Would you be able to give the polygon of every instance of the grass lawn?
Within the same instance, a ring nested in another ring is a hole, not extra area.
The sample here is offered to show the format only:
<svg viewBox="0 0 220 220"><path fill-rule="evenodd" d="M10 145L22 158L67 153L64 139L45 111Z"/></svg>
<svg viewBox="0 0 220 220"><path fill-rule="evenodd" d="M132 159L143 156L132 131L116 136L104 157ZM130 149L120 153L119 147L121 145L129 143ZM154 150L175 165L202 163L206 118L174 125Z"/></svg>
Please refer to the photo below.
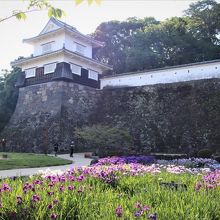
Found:
<svg viewBox="0 0 220 220"><path fill-rule="evenodd" d="M22 168L28 168L39 167L52 166L61 165L70 164L73 162L72 161L50 156L43 155L43 154L23 153L8 153L10 152L4 153L0 152L0 170L4 170ZM7 153L8 157L7 159L2 159L2 155Z"/></svg>

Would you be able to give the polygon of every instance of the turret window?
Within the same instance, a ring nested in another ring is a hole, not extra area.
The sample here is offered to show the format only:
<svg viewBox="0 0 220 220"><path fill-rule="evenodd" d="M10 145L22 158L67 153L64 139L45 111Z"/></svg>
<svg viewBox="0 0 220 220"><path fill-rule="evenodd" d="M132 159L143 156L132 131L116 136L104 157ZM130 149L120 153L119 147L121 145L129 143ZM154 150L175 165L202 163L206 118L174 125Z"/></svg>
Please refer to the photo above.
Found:
<svg viewBox="0 0 220 220"><path fill-rule="evenodd" d="M98 81L98 72L97 72L93 70L89 70L88 77L90 79L92 79Z"/></svg>
<svg viewBox="0 0 220 220"><path fill-rule="evenodd" d="M37 68L28 68L30 69L26 69L25 72L25 77L28 78L35 77L35 69Z"/></svg>
<svg viewBox="0 0 220 220"><path fill-rule="evenodd" d="M75 46L76 52L77 52L83 55L85 54L85 50L86 46L83 45L75 42Z"/></svg>
<svg viewBox="0 0 220 220"><path fill-rule="evenodd" d="M46 43L41 45L42 47L42 53L47 53L52 51L52 46L53 42L48 42L50 43Z"/></svg>
<svg viewBox="0 0 220 220"><path fill-rule="evenodd" d="M56 63L52 63L50 64L46 64L44 67L44 74L47 74L55 72L56 67Z"/></svg>
<svg viewBox="0 0 220 220"><path fill-rule="evenodd" d="M77 64L70 63L70 67L73 74L77 74L77 75L81 76L81 66L75 65Z"/></svg>

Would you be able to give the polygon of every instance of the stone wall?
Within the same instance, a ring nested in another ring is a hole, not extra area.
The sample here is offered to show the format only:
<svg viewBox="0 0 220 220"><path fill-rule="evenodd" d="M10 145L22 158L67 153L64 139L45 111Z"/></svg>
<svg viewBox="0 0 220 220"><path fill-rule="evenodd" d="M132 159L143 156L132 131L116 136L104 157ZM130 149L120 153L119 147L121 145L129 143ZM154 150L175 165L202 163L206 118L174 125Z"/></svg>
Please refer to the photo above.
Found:
<svg viewBox="0 0 220 220"><path fill-rule="evenodd" d="M74 128L80 124L86 124L90 115L94 110L97 95L96 94L96 89L70 82L56 81L19 88L19 95L17 105L14 113L8 124L0 136L7 138L8 142L8 150L41 152L52 151L55 142L59 142L62 149L63 148L68 148L73 135Z"/></svg>
<svg viewBox="0 0 220 220"><path fill-rule="evenodd" d="M193 152L206 147L220 150L220 79L213 79L207 80L194 81L183 83L178 83L128 88L115 88L104 90L96 111L96 117L94 117L94 121L121 127L129 129L135 141L136 146L140 148L150 149L155 152L169 152L173 153L184 152Z"/></svg>
<svg viewBox="0 0 220 220"><path fill-rule="evenodd" d="M25 87L20 89L18 101L16 109L9 123L1 135L1 137L6 137L10 146L10 150L34 151L35 152L52 151L54 143L58 141L61 147L68 149L70 142L73 138L74 128L92 124L101 124L115 126L129 129L130 132L134 139L136 147L157 152L193 152L205 147L209 147L215 149L219 149L220 137L220 79L213 79L211 80L204 80L160 85L126 88L115 88L100 90L70 82L56 81Z"/></svg>

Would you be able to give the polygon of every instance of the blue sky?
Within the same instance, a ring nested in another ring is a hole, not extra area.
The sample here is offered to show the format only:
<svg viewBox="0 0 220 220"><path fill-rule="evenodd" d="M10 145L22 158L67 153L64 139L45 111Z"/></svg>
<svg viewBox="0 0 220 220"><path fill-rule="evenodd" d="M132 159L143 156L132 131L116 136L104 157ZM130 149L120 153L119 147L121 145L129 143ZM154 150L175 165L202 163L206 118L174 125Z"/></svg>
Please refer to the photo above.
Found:
<svg viewBox="0 0 220 220"><path fill-rule="evenodd" d="M159 20L163 20L170 17L183 15L183 11L188 8L189 4L196 1L184 0L175 0L171 1L165 0L156 0L152 1L148 0L103 0L100 6L95 4L88 6L86 2L78 6L75 5L74 0L54 0L50 2L55 6L61 8L66 12L66 16L62 20L75 27L84 34L92 33L99 24L106 21L115 20L125 20L126 18L135 16L141 18L148 16L152 16ZM10 62L17 58L19 56L29 56L32 52L32 46L23 44L22 40L36 35L41 31L49 19L46 11L30 13L25 21L19 21L14 18L0 23L0 28L1 32L0 37L0 69L10 69ZM25 8L28 2L16 0L0 0L0 18L10 15L13 10Z"/></svg>

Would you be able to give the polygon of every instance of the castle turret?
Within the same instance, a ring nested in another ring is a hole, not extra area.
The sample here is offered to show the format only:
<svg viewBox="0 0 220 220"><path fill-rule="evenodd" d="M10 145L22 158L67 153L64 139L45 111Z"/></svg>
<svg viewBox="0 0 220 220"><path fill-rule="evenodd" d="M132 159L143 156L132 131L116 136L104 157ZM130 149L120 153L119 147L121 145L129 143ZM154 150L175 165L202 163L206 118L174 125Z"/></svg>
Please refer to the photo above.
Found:
<svg viewBox="0 0 220 220"><path fill-rule="evenodd" d="M93 87L99 88L99 80L102 72L111 69L109 65L99 62L92 58L93 48L102 47L103 43L95 40L87 35L84 35L71 26L52 17L48 22L39 35L28 39L24 39L23 42L33 45L33 54L29 57L16 60L10 65L20 67L24 73L19 80L17 86L21 87L36 84L47 82L53 80L66 80Z"/></svg>
<svg viewBox="0 0 220 220"><path fill-rule="evenodd" d="M92 57L93 48L102 47L103 43L99 42L88 36L82 34L73 27L54 18L51 18L38 36L23 40L24 42L33 45L33 54L29 57L19 59L12 62L12 66L20 67L22 71L15 86L19 87L19 95L15 111L8 124L1 135L6 138L12 150L16 150L40 152L52 152L54 142L58 142L62 149L68 149L70 143L74 137L74 128L90 123L91 116L97 106L97 102L100 92L100 76L105 71L111 69L109 65L99 62Z"/></svg>

